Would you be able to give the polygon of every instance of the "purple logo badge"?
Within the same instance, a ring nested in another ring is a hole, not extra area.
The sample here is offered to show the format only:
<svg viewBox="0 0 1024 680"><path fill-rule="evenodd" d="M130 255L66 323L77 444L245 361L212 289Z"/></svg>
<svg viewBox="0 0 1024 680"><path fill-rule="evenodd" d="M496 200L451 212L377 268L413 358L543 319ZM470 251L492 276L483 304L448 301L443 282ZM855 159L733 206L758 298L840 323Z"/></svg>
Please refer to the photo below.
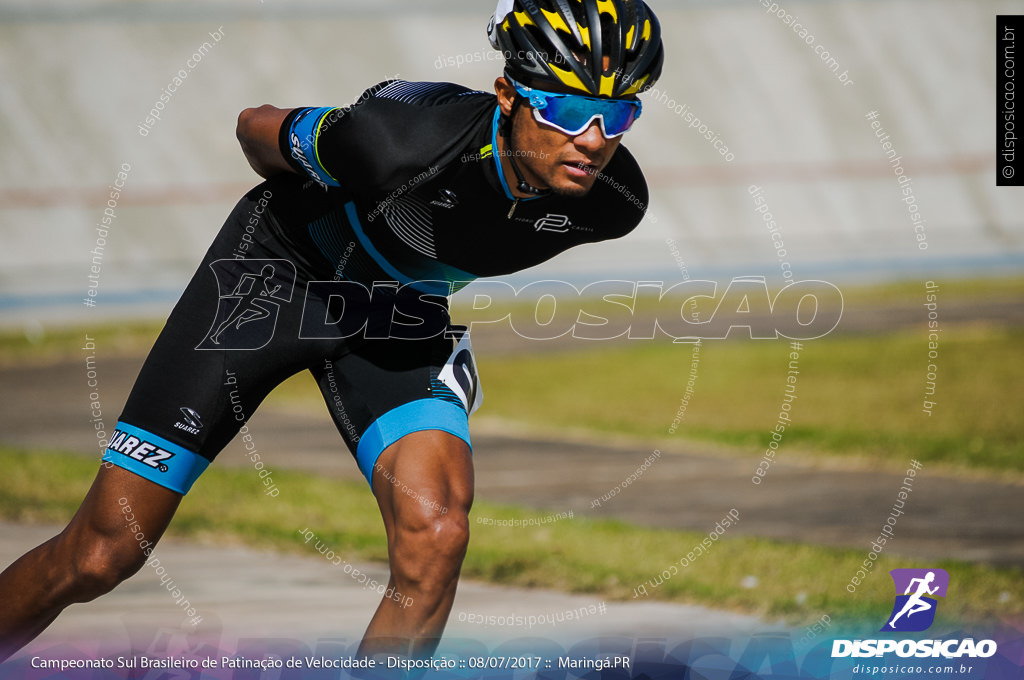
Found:
<svg viewBox="0 0 1024 680"><path fill-rule="evenodd" d="M881 631L919 632L928 629L934 621L938 601L933 598L946 596L950 576L945 570L936 568L928 569L897 569L890 571L897 592L893 609L887 622Z"/></svg>

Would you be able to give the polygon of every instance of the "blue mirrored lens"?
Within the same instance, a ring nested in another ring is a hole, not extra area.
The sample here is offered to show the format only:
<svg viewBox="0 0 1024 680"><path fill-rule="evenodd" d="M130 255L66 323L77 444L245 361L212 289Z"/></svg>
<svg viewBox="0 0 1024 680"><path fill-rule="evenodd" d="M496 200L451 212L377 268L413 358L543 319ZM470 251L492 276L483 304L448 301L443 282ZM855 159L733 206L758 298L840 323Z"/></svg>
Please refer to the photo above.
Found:
<svg viewBox="0 0 1024 680"><path fill-rule="evenodd" d="M512 81L520 95L526 97L540 119L567 134L577 135L583 132L596 117L600 119L603 133L606 138L620 135L627 131L642 111L640 101L607 99L548 92L526 87Z"/></svg>
<svg viewBox="0 0 1024 680"><path fill-rule="evenodd" d="M639 109L636 103L619 100L605 100L573 96L566 96L547 99L547 106L538 112L545 121L555 124L569 134L579 134L587 128L595 117L600 117L605 135L614 136L625 132L630 128L637 116Z"/></svg>

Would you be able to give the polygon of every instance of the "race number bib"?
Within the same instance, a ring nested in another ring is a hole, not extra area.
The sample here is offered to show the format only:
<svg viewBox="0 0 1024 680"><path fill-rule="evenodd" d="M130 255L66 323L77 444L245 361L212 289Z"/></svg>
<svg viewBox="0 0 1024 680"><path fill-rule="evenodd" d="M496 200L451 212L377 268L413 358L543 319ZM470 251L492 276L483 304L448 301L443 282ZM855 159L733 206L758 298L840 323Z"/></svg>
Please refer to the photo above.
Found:
<svg viewBox="0 0 1024 680"><path fill-rule="evenodd" d="M452 390L460 399L468 415L472 415L483 402L483 395L472 350L469 333L463 329L458 342L452 354L439 374L438 379ZM457 330L463 327L452 327Z"/></svg>

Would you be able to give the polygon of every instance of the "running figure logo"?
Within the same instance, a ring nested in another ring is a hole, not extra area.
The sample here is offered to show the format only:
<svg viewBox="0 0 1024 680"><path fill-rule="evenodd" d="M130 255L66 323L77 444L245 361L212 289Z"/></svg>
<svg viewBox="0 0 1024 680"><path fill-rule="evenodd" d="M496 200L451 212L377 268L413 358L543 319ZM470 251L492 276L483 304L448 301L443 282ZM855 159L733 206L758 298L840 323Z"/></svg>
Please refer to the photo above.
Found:
<svg viewBox="0 0 1024 680"><path fill-rule="evenodd" d="M269 343L273 336L281 303L287 303L291 301L296 276L294 265L288 260L246 260L224 259L212 262L210 266L217 280L219 291L219 302L217 312L210 330L205 338L196 349L217 349L250 350L260 349Z"/></svg>
<svg viewBox="0 0 1024 680"><path fill-rule="evenodd" d="M888 621L881 631L918 632L928 629L935 619L937 600L928 596L946 597L949 580L949 575L945 570L933 568L931 569L897 569L890 571L897 593L894 606Z"/></svg>

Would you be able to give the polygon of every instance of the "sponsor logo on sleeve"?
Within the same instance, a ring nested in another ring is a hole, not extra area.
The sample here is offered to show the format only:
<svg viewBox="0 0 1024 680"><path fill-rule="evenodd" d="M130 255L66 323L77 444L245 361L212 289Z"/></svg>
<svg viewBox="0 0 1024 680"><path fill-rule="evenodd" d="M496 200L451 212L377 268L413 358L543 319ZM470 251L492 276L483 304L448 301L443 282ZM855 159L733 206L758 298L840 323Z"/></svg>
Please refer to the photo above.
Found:
<svg viewBox="0 0 1024 680"><path fill-rule="evenodd" d="M120 453L143 463L162 472L167 472L169 466L163 461L168 461L174 457L173 453L169 452L150 442L125 433L116 429L108 445L108 450Z"/></svg>

